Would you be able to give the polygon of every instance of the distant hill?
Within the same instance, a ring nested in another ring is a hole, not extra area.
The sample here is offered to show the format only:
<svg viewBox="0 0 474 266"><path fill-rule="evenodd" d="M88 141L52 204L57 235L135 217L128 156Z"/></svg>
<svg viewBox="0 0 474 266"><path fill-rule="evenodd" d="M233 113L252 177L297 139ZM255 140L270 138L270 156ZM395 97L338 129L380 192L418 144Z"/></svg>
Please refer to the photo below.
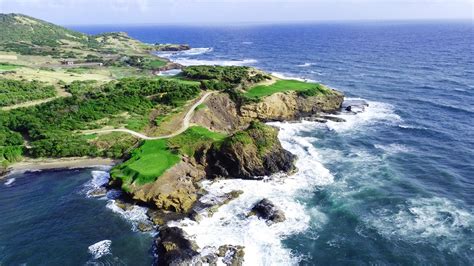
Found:
<svg viewBox="0 0 474 266"><path fill-rule="evenodd" d="M65 42L71 42L86 43L90 41L90 37L88 35L67 29L42 20L19 14L0 14L0 43L25 42L43 46L50 46L52 47L57 46Z"/></svg>
<svg viewBox="0 0 474 266"><path fill-rule="evenodd" d="M20 14L0 14L0 51L4 51L13 52L24 55L35 55L72 58L77 58L81 52L88 51L93 51L103 53L112 53L141 54L153 48L130 37L125 33L121 32L113 33L107 33L96 35L90 35L71 30L36 18Z"/></svg>

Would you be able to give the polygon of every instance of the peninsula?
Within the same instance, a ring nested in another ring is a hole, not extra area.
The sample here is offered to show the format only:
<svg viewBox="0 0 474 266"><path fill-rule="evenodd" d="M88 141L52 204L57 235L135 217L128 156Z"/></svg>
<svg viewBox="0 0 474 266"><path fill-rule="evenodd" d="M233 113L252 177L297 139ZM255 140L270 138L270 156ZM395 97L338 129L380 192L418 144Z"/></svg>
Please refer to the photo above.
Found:
<svg viewBox="0 0 474 266"><path fill-rule="evenodd" d="M199 253L204 247L198 247L178 228L167 225L169 221L186 217L199 221L200 217L210 215L223 205L240 195L241 191L232 191L216 204L204 204L198 200L206 193L200 185L200 181L227 178L259 179L280 172L290 174L296 170L294 164L295 156L283 149L278 138L278 130L264 123L271 121L290 121L305 118L323 122L332 118L324 114L340 111L344 98L343 94L321 84L292 80L280 79L255 68L240 66L182 66L155 55L154 51L177 51L191 49L188 45L145 44L122 33L108 33L97 35L87 35L20 14L0 14L0 174L15 169L24 169L33 162L49 162L53 159L71 161L86 159L94 165L94 158L101 158L95 162L120 162L112 167L110 183L103 189L119 188L125 193L119 204L124 208L131 204L139 204L149 207L149 216L160 232L156 240L157 264L213 263L231 252L233 263L242 264L245 247L227 245L217 248L212 256L203 256ZM267 199L253 205L250 215L256 215L275 224L285 218L284 214ZM159 71L181 69L180 73L174 76L158 76ZM154 229L142 226L143 231ZM103 190L96 194L103 195Z"/></svg>

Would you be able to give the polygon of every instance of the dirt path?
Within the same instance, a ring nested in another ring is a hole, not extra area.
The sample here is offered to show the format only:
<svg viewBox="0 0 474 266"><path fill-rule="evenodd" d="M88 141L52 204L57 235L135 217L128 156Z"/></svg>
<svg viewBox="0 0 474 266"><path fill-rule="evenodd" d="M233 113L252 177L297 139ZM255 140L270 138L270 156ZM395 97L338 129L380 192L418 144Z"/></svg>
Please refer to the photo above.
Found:
<svg viewBox="0 0 474 266"><path fill-rule="evenodd" d="M190 121L193 115L196 108L205 101L208 97L217 92L213 91L212 92L208 92L203 95L200 100L193 104L189 110L186 114L183 120L182 126L177 130L171 134L155 137L150 137L140 133L125 128L119 129L105 129L91 130L83 131L82 133L87 135L92 134L97 134L115 132L122 132L127 133L139 138L146 140L154 140L170 138L174 137L182 133L188 129L190 125Z"/></svg>
<svg viewBox="0 0 474 266"><path fill-rule="evenodd" d="M35 100L16 104L8 106L2 107L0 109L6 111L20 108L33 106L49 102L62 97L69 97L72 95L71 94L62 89L57 88L56 90L57 92L56 96L44 99Z"/></svg>

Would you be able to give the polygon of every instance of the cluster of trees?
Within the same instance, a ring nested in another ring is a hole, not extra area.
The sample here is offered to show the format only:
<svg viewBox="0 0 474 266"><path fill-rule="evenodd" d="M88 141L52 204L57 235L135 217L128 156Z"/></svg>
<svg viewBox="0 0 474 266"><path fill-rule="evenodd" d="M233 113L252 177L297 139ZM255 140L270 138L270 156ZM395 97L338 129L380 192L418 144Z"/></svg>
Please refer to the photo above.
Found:
<svg viewBox="0 0 474 266"><path fill-rule="evenodd" d="M56 92L54 87L38 81L23 81L6 79L0 78L0 106L6 106L19 103L33 100L46 98L55 96Z"/></svg>
<svg viewBox="0 0 474 266"><path fill-rule="evenodd" d="M183 69L183 75L189 79L200 80L215 80L232 84L238 84L249 79L250 78L249 71L250 67L240 66L226 66L228 67L220 66L190 66Z"/></svg>
<svg viewBox="0 0 474 266"><path fill-rule="evenodd" d="M251 68L244 66L190 66L183 69L183 76L189 79L201 81L201 88L204 90L216 90L223 91L229 94L233 101L239 104L243 104L256 101L255 99L247 97L237 88L239 84L244 89L248 84L252 84L260 82L270 78L270 76L262 73L257 73L251 76Z"/></svg>
<svg viewBox="0 0 474 266"><path fill-rule="evenodd" d="M31 149L27 150L32 157L45 157L96 156L109 154L101 154L97 148L81 136L73 133L74 131L88 129L96 127L95 121L125 112L141 116L146 116L152 108L158 104L176 106L199 95L200 89L198 85L187 84L174 80L147 78L128 78L117 81L113 81L102 85L91 82L74 82L66 87L72 93L72 97L60 98L41 105L13 110L0 114L0 124L9 132L19 132L29 137ZM14 146L14 143L6 143L5 146ZM23 140L18 133L11 133L16 136ZM0 133L10 139L5 133ZM123 146L118 149L123 150Z"/></svg>

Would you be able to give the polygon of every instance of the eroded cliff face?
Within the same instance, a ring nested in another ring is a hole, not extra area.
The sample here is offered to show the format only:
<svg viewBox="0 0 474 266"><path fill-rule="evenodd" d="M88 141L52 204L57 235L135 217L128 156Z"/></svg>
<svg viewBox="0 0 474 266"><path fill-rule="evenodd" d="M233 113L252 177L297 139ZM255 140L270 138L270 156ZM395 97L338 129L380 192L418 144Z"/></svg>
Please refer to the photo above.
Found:
<svg viewBox="0 0 474 266"><path fill-rule="evenodd" d="M191 209L193 205L198 199L199 189L197 182L205 178L206 174L203 166L198 164L191 158L183 158L182 161L167 171L154 182L143 185L138 185L134 184L130 186L129 195L135 200L150 204L161 210L170 211L178 213L188 213ZM162 163L157 161L156 163Z"/></svg>
<svg viewBox="0 0 474 266"><path fill-rule="evenodd" d="M294 162L296 157L289 152L283 149L278 139L278 131L277 129L258 122L252 122L246 130L240 131L226 139L221 145L221 143L214 145L207 154L207 176L212 177L237 178L243 178L250 179L269 175L280 172L284 172L289 173L295 169Z"/></svg>
<svg viewBox="0 0 474 266"><path fill-rule="evenodd" d="M269 121L282 121L295 120L320 113L332 113L340 110L344 99L344 95L338 91L332 90L329 94L306 97L300 96L295 91L273 94L264 98L260 102L245 104L240 106L231 100L227 94L223 93L214 95L206 101L207 108L197 111L192 121L197 124L201 124L213 130L228 132L235 132L235 130L240 130L248 126L252 120Z"/></svg>

